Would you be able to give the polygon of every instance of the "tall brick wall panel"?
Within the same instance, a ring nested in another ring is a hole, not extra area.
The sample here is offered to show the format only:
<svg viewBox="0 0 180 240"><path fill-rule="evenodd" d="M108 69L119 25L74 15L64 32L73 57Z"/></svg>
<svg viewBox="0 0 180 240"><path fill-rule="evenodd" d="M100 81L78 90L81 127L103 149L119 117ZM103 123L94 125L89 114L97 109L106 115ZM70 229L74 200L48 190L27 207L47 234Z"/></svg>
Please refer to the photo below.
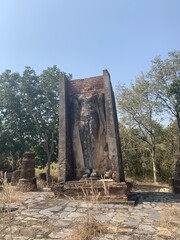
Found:
<svg viewBox="0 0 180 240"><path fill-rule="evenodd" d="M88 78L84 79L72 80L70 83L70 89L71 95L80 94L84 94L85 96L89 96L93 94L104 93L104 85L103 76L99 76L97 77Z"/></svg>

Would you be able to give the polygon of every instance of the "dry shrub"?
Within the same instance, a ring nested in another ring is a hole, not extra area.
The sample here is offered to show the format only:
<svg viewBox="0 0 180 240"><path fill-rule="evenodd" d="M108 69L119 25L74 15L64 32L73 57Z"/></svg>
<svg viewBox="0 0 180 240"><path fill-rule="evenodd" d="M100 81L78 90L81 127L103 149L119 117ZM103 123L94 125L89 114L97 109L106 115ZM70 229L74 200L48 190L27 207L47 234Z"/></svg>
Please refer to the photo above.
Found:
<svg viewBox="0 0 180 240"><path fill-rule="evenodd" d="M15 191L14 192L14 187L11 186L7 183L5 178L3 179L2 180L2 189L0 193L0 213L5 213L0 217L7 217L8 219L8 224L10 240L13 240L12 225L11 205L12 203L16 202L20 202L24 199L22 199L22 195L19 195L19 193Z"/></svg>
<svg viewBox="0 0 180 240"><path fill-rule="evenodd" d="M80 188L83 194L83 200L87 200L87 201L89 200L94 202L98 202L101 198L103 196L104 196L108 197L109 195L109 187L105 184L105 180L104 182L102 178L102 189L100 192L99 190L94 184L93 180L86 180L85 178L85 183L84 185L79 187L80 186L76 186L78 190L78 188Z"/></svg>
<svg viewBox="0 0 180 240"><path fill-rule="evenodd" d="M171 236L175 238L180 227L180 212L178 207L173 206L168 208L167 208L162 211L161 212L161 217L159 221L157 221L157 224L158 226L163 228L166 229L166 230L163 235L166 235L168 231L169 232Z"/></svg>
<svg viewBox="0 0 180 240"><path fill-rule="evenodd" d="M98 200L100 196L100 192L98 192L98 191L94 186L92 180L88 183L90 184L87 184L87 182L86 180L86 185L89 185L88 187L84 186L81 186L82 194L83 192L84 199L94 201L98 201Z"/></svg>
<svg viewBox="0 0 180 240"><path fill-rule="evenodd" d="M24 198L23 199L23 194L21 192L17 191L16 191L15 187L9 186L9 191L10 199L10 203L22 203Z"/></svg>
<svg viewBox="0 0 180 240"><path fill-rule="evenodd" d="M7 182L3 181L1 193L0 191L0 203L4 205L10 205L12 203L21 203L23 200L23 194L21 192L17 191L16 192L16 187L9 185Z"/></svg>
<svg viewBox="0 0 180 240"><path fill-rule="evenodd" d="M78 219L78 221L74 223L74 226L72 230L72 234L68 237L68 240L90 240L94 238L98 237L109 232L109 224L103 223L100 222L95 219L91 213L90 207L89 210L86 216L82 218ZM83 186L77 186L77 191L79 188L82 192L83 196L82 196L79 196L82 200L82 197L83 197L83 200L88 201L90 200L92 202L97 203L102 193L98 191L98 190L94 185L93 181L91 180L85 180L85 185ZM109 190L103 181L103 189L104 193L103 194L107 195L109 194ZM64 195L67 199L74 200L74 199L75 198Z"/></svg>
<svg viewBox="0 0 180 240"><path fill-rule="evenodd" d="M180 220L180 209L177 207L172 207L172 209L169 209L169 214L170 212L171 217L176 218L178 218ZM180 221L179 222L180 225ZM167 213L167 212L166 211L166 213Z"/></svg>
<svg viewBox="0 0 180 240"><path fill-rule="evenodd" d="M39 190L41 190L46 187L47 187L47 182L46 181L38 180L37 181L37 186Z"/></svg>
<svg viewBox="0 0 180 240"><path fill-rule="evenodd" d="M108 225L104 223L102 223L98 221L92 216L89 215L89 213L87 217L84 221L84 219L80 222L76 223L73 229L72 235L67 239L70 240L90 240L96 237L98 237L102 235L103 234L108 233Z"/></svg>

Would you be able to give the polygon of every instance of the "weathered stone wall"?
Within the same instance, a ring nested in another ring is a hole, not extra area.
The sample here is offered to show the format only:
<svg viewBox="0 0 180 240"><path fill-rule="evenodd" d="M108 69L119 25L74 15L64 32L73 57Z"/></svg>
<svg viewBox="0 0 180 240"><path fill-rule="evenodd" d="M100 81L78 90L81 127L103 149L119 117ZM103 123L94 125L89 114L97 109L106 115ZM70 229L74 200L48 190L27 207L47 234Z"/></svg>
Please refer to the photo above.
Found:
<svg viewBox="0 0 180 240"><path fill-rule="evenodd" d="M116 181L124 181L124 172L122 159L118 125L115 104L114 95L110 81L109 73L105 70L102 76L69 81L64 75L61 75L60 80L60 102L59 111L60 115L59 122L59 181L64 181L76 179L80 179L82 177L96 177L100 176L111 177L113 171Z"/></svg>
<svg viewBox="0 0 180 240"><path fill-rule="evenodd" d="M70 92L71 96L75 95L76 94L82 94L86 96L90 96L96 94L104 93L104 85L103 76L99 76L90 78L75 80L71 81L70 86Z"/></svg>
<svg viewBox="0 0 180 240"><path fill-rule="evenodd" d="M125 181L124 172L124 170L122 158L121 146L119 134L119 128L118 124L116 108L114 96L110 79L110 76L107 70L104 70L103 73L104 82L105 86L104 85L105 91L105 100L106 112L107 132L107 138L109 154L109 158L113 165L113 170L115 171L116 175L115 177L116 181Z"/></svg>
<svg viewBox="0 0 180 240"><path fill-rule="evenodd" d="M70 108L69 104L70 104L69 100L70 86L69 87L70 82L64 74L61 74L60 79L60 92L59 117L59 175L58 179L63 182L67 180L72 180L74 177L73 165L72 152L72 144L71 142L72 140L70 132L71 132L70 119Z"/></svg>

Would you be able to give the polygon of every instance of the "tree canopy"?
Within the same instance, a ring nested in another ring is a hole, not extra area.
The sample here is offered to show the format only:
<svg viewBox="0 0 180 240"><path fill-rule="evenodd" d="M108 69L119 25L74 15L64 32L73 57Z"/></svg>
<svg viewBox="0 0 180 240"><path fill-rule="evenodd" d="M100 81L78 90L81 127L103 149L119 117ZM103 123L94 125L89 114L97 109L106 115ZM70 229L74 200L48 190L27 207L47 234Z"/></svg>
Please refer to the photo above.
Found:
<svg viewBox="0 0 180 240"><path fill-rule="evenodd" d="M37 165L44 166L52 160L57 161L58 123L59 85L59 76L61 72L57 65L46 69L38 76L31 67L26 67L22 75L18 73L13 73L9 70L4 71L0 76L0 160L7 163L8 159L11 159L12 163L11 165L12 169L16 168L16 163L23 158L21 157L25 151L34 151L37 157L36 161ZM6 164L4 168L6 168L8 164ZM66 75L70 78L69 74Z"/></svg>
<svg viewBox="0 0 180 240"><path fill-rule="evenodd" d="M129 165L131 161L135 168L136 163L134 159L139 158L138 165L140 161L144 167L142 158L146 157L146 164L149 158L149 164L145 166L147 170L151 166L153 179L156 183L161 176L162 169L165 164L170 167L173 163L174 154L180 149L180 70L180 51L174 51L169 53L167 59L163 60L158 56L152 61L152 65L149 71L145 73L141 73L129 87L122 86L118 83L116 96L119 113L121 117L121 129L127 129L122 131L122 135L126 132L131 135L131 139L136 139L134 142L138 151L131 147L126 153L124 150L124 158L130 159L127 165ZM173 146L169 142L169 147L166 135L170 134L170 129L175 134L170 136L173 142ZM163 125L163 116L169 117L169 126L165 127ZM138 155L133 159L125 155L134 153ZM122 136L123 141L121 142L126 146L127 144L127 137L124 143L124 136ZM169 164L167 164L167 155L169 158Z"/></svg>

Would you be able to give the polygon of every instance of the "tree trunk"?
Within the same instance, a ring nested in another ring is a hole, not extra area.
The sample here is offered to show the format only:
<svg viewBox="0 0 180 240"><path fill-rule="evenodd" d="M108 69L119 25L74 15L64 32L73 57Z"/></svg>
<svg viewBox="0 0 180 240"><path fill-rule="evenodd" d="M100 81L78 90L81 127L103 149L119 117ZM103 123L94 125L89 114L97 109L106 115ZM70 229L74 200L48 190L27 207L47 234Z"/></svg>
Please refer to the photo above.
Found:
<svg viewBox="0 0 180 240"><path fill-rule="evenodd" d="M155 151L155 147L153 147L151 153L153 168L153 175L154 183L157 183L157 175L156 162Z"/></svg>
<svg viewBox="0 0 180 240"><path fill-rule="evenodd" d="M47 186L49 187L51 183L50 169L50 166L51 160L48 156L47 167Z"/></svg>
<svg viewBox="0 0 180 240"><path fill-rule="evenodd" d="M50 149L49 150L48 142L48 138L46 135L46 139L44 149L47 155L47 183L48 187L50 186L51 182L50 167L51 159L54 152L54 132L52 132L51 141Z"/></svg>

